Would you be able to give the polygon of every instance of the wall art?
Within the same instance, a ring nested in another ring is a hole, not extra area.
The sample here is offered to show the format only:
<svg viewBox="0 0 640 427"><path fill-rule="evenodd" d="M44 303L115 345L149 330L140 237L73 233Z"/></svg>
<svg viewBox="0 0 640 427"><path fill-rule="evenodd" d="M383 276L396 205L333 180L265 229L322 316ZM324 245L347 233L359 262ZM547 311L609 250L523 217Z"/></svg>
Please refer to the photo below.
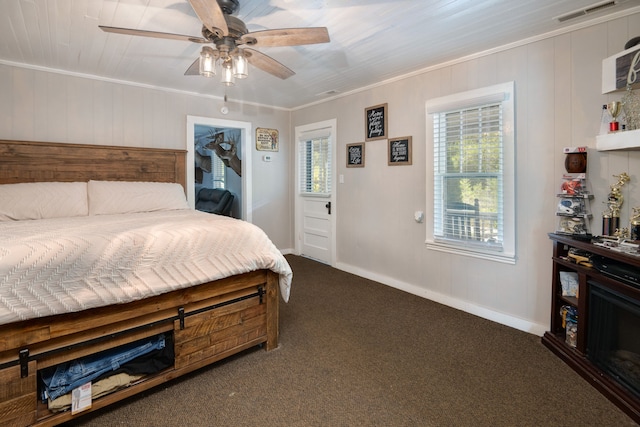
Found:
<svg viewBox="0 0 640 427"><path fill-rule="evenodd" d="M260 151L279 151L279 135L278 130L274 129L264 128L256 128L256 149Z"/></svg>
<svg viewBox="0 0 640 427"><path fill-rule="evenodd" d="M355 167L364 167L365 163L365 143L354 143L352 144L347 144L347 160L346 167L350 168Z"/></svg>
<svg viewBox="0 0 640 427"><path fill-rule="evenodd" d="M388 165L412 165L412 136L406 136L404 137L388 139Z"/></svg>
<svg viewBox="0 0 640 427"><path fill-rule="evenodd" d="M387 109L387 103L365 108L365 140L368 141L388 138L387 137L388 124Z"/></svg>

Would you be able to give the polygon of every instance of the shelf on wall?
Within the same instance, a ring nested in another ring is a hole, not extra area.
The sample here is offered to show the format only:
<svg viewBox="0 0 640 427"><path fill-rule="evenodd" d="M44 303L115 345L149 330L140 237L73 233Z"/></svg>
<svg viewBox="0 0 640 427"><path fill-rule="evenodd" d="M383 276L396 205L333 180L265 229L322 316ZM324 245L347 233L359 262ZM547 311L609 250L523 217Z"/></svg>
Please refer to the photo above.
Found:
<svg viewBox="0 0 640 427"><path fill-rule="evenodd" d="M628 150L640 150L640 129L638 130L634 130L622 131L614 133L599 135L596 138L596 149L599 151Z"/></svg>

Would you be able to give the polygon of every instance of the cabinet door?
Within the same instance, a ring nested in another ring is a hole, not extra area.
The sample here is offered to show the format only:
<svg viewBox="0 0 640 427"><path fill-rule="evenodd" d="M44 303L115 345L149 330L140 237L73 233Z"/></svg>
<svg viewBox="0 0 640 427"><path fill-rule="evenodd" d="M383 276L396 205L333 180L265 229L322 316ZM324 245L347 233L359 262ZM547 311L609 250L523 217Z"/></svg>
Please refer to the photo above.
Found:
<svg viewBox="0 0 640 427"><path fill-rule="evenodd" d="M36 368L36 361L31 361L28 365L29 376L21 379L20 372L20 366L14 366L0 370L0 425L7 426L23 426L32 424L36 421L37 401Z"/></svg>
<svg viewBox="0 0 640 427"><path fill-rule="evenodd" d="M227 355L256 344L266 341L267 328L266 323L266 305L256 297L187 317L184 320L184 326L182 330L179 319L175 321L175 368L179 369L190 364L207 359L219 359Z"/></svg>

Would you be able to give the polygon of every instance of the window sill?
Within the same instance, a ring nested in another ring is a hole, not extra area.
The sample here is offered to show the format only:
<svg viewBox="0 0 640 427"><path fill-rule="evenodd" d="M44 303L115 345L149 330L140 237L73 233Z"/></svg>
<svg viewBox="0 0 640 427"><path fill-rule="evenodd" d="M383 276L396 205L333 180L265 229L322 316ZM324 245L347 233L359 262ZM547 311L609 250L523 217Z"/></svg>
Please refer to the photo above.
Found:
<svg viewBox="0 0 640 427"><path fill-rule="evenodd" d="M464 256L487 260L487 261L491 261L514 265L516 262L515 254L511 254L500 252L500 253L485 251L481 251L475 248L467 248L460 246L456 246L439 242L430 241L426 241L426 245L428 249L432 250Z"/></svg>

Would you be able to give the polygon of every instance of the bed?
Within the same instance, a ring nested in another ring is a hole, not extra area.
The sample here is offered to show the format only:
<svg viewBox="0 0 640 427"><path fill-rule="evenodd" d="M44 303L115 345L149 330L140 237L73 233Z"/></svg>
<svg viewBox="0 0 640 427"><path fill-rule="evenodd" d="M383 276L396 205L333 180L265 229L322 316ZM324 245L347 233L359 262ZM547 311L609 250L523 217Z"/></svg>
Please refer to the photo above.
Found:
<svg viewBox="0 0 640 427"><path fill-rule="evenodd" d="M185 151L177 150L16 141L0 141L0 200L6 203L0 207L0 424L17 426L34 425L55 425L93 411L250 348L263 345L268 351L278 346L278 299L288 300L292 274L285 259L261 230L240 220L191 210L185 202ZM51 373L79 363L94 366L109 355L142 355L130 349L144 348L156 370L115 378L115 373L92 377L93 390L75 386L74 393L48 389ZM60 408L51 402L68 399ZM108 391L101 391L107 382L114 384Z"/></svg>

